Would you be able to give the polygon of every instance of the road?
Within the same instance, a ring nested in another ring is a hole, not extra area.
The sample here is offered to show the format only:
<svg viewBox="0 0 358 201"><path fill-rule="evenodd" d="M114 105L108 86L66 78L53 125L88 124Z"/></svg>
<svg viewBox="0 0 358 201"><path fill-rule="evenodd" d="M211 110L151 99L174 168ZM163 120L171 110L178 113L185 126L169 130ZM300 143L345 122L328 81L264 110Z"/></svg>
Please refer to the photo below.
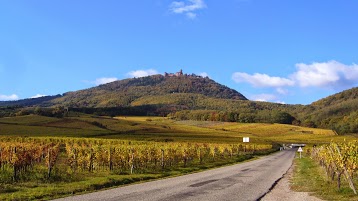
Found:
<svg viewBox="0 0 358 201"><path fill-rule="evenodd" d="M257 200L267 193L274 183L282 177L287 171L291 165L295 154L295 149L282 151L256 160L234 165L219 168L197 173L154 181L126 186L108 190L81 195L58 199L58 201L97 200L104 201L138 201L142 200L157 201L174 201L178 200L193 201L215 201L219 200L226 201L234 200L236 201Z"/></svg>

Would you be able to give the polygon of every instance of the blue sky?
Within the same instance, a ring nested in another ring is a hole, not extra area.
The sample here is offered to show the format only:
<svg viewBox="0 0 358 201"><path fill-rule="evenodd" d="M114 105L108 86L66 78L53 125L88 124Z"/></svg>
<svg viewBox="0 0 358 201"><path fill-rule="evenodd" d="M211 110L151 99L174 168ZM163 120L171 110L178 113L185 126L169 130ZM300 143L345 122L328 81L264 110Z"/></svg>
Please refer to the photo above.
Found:
<svg viewBox="0 0 358 201"><path fill-rule="evenodd" d="M251 100L256 100L294 104L308 104L319 99L346 89L358 86L358 11L358 1L318 0L176 0L112 0L101 1L89 0L39 0L33 1L21 0L0 0L0 100L13 100L45 95L54 95L95 86L99 84L115 80L167 72L175 72L183 69L184 73L192 73L206 75L218 82L235 89Z"/></svg>

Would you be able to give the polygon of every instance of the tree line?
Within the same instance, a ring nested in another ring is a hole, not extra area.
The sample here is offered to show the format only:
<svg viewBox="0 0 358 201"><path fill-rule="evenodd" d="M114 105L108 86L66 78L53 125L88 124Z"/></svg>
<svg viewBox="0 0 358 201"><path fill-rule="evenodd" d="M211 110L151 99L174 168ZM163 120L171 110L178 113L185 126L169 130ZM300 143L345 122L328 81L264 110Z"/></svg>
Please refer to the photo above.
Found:
<svg viewBox="0 0 358 201"><path fill-rule="evenodd" d="M243 113L232 111L219 111L211 110L213 111L203 110L182 110L184 111L179 111L169 114L168 117L178 120L185 120L208 121L216 121L229 122L252 123L269 123L292 124L299 124L300 122L293 117L293 116L286 112L279 111L265 112L259 112L253 113L243 112Z"/></svg>

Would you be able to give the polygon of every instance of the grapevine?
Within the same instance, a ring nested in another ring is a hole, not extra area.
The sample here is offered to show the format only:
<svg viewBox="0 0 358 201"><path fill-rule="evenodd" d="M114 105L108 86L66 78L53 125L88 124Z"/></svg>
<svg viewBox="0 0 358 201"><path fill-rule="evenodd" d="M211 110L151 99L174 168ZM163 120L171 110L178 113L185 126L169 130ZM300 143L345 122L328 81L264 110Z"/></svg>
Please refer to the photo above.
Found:
<svg viewBox="0 0 358 201"><path fill-rule="evenodd" d="M185 167L221 160L227 160L235 156L246 154L250 152L273 149L271 144L265 144L250 146L239 144L194 143L174 142L152 142L104 139L68 138L38 138L2 137L0 143L0 171L6 167L11 169L13 173L13 180L17 181L21 175L27 174L34 167L42 167L47 170L47 179L51 178L54 169L61 165L61 170L71 174L75 174L81 172L101 172L106 171L120 173L125 173L134 174L148 171L152 172L161 171L168 168ZM349 158L348 162L354 164L357 160ZM349 168L350 173L357 168L357 166L353 166ZM349 150L350 152L354 153L354 150Z"/></svg>
<svg viewBox="0 0 358 201"><path fill-rule="evenodd" d="M312 158L319 162L319 163L325 170L327 174L332 181L337 181L337 187L341 189L341 178L343 174L349 184L350 188L352 189L355 194L357 194L352 178L357 174L358 168L358 141L351 141L353 142L337 143L332 142L328 145L313 148L311 152Z"/></svg>

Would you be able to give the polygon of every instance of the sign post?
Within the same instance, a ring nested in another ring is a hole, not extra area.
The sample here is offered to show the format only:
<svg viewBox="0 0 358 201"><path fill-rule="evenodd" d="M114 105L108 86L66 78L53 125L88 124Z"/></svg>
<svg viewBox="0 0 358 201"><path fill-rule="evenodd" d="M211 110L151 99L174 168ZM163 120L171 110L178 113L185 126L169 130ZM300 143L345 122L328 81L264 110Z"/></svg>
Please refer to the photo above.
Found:
<svg viewBox="0 0 358 201"><path fill-rule="evenodd" d="M243 137L243 142L249 142L249 137Z"/></svg>
<svg viewBox="0 0 358 201"><path fill-rule="evenodd" d="M246 143L250 142L249 141L249 137L243 137L243 142ZM245 144L244 148L244 152L246 152L246 144Z"/></svg>
<svg viewBox="0 0 358 201"><path fill-rule="evenodd" d="M302 154L303 150L300 146L298 150L298 151L300 154L300 160L302 158Z"/></svg>

